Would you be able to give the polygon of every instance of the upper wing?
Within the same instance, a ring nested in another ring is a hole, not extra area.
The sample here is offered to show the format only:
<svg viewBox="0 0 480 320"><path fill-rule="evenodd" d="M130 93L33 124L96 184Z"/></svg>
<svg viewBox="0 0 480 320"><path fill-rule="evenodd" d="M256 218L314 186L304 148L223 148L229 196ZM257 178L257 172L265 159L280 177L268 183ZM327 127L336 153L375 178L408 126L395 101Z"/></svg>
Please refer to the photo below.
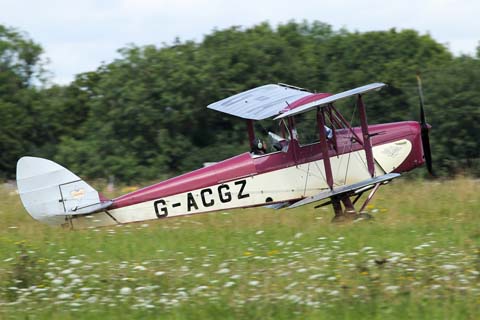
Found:
<svg viewBox="0 0 480 320"><path fill-rule="evenodd" d="M323 98L318 99L305 104L297 108L288 111L276 117L275 120L302 113L306 112L314 108L332 103L338 100L342 99L359 94L365 93L374 90L379 90L387 84L381 83L373 83L367 85L346 91Z"/></svg>
<svg viewBox="0 0 480 320"><path fill-rule="evenodd" d="M292 204L288 208L293 208L322 200L336 196L350 193L355 194L362 192L379 183L384 184L400 176L400 174L396 173L390 173L384 175L365 180L354 184L341 186L333 189L321 192L313 196L305 198Z"/></svg>
<svg viewBox="0 0 480 320"><path fill-rule="evenodd" d="M311 95L313 94L290 86L272 84L268 84L242 92L214 103L207 106L207 108L230 114L242 118L254 120L262 120L279 114L285 107L301 98Z"/></svg>

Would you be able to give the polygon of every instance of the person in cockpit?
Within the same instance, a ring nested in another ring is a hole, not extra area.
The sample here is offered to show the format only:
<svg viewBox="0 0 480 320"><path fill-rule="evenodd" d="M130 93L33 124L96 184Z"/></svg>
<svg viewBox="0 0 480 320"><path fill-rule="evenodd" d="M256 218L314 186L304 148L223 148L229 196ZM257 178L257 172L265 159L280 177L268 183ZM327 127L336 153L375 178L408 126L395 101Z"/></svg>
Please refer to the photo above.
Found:
<svg viewBox="0 0 480 320"><path fill-rule="evenodd" d="M267 153L266 148L267 150L267 146L266 143L259 138L255 138L253 142L252 143L252 148L251 152L256 155L262 155Z"/></svg>

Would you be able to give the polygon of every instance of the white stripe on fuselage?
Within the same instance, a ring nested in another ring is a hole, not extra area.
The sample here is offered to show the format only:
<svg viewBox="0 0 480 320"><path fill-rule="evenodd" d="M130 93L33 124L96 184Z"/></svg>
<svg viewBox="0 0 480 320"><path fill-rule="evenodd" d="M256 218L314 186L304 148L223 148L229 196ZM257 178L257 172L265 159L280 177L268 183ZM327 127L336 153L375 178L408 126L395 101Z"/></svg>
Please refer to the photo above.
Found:
<svg viewBox="0 0 480 320"><path fill-rule="evenodd" d="M111 210L106 213L99 213L86 217L79 217L72 220L74 227L96 226L135 222L154 219L200 213L266 204L270 202L281 202L308 197L328 188L326 181L323 160L319 160L265 173L258 174L211 186L136 204L129 206ZM356 183L370 178L366 163L364 150L353 152L330 158L335 186ZM411 144L407 139L373 147L374 158L379 160L380 166L375 163L375 173L377 177L386 173L382 168L386 168L383 164L388 162L388 169L393 168L401 164L411 151Z"/></svg>

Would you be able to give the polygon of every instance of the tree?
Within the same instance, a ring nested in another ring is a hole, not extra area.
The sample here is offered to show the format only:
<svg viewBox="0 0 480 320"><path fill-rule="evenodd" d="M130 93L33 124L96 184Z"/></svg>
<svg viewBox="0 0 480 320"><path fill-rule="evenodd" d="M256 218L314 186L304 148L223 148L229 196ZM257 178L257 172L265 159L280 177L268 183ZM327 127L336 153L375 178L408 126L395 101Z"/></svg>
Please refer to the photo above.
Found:
<svg viewBox="0 0 480 320"><path fill-rule="evenodd" d="M265 22L250 28L235 27L214 31L199 42L175 40L171 45L138 47L133 45L119 50L121 57L111 63L100 65L97 70L81 74L69 85L48 88L31 85L42 80L41 47L13 29L0 28L0 96L0 174L13 177L16 159L22 155L29 154L53 158L82 175L93 178L113 176L124 182L157 179L200 167L203 162L218 161L247 150L248 144L244 120L206 109L207 105L244 90L268 83L282 82L307 88L313 91L334 93L376 81L386 82L389 86L366 100L370 123L418 119L418 99L415 74L422 71L428 120L432 125L432 144L436 166L444 174L452 174L464 168L479 174L478 131L480 53L475 57L455 57L443 46L427 35L422 35L413 30L394 30L361 33L333 29L328 24L291 21L274 27ZM345 111L354 101L338 106Z"/></svg>
<svg viewBox="0 0 480 320"><path fill-rule="evenodd" d="M468 173L480 175L480 151L479 147L480 131L480 60L467 56L460 56L450 63L438 67L431 72L429 82L425 82L425 95L429 120L433 127L431 131L434 161L440 172L444 174Z"/></svg>
<svg viewBox="0 0 480 320"><path fill-rule="evenodd" d="M42 48L24 35L14 29L0 25L0 176L11 177L15 169L15 164L18 157L28 152L32 147L31 133L36 124L32 114L32 107L38 96L38 90L31 86L35 81L39 81L43 70L41 60Z"/></svg>

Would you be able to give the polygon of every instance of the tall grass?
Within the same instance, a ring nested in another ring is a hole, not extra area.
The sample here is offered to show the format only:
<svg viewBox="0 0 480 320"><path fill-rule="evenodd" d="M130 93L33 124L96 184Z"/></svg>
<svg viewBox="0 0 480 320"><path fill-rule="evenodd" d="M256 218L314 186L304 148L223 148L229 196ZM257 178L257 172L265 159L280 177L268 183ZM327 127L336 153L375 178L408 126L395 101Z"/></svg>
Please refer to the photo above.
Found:
<svg viewBox="0 0 480 320"><path fill-rule="evenodd" d="M311 206L290 210L273 211L261 208L236 210L107 228L71 231L45 226L32 220L23 209L16 193L4 188L0 193L0 318L76 319L88 318L261 319L323 318L330 319L382 319L427 318L478 319L480 303L480 183L474 179L460 178L455 180L438 182L400 180L382 188L369 209L375 220L331 225L331 208L315 209Z"/></svg>

